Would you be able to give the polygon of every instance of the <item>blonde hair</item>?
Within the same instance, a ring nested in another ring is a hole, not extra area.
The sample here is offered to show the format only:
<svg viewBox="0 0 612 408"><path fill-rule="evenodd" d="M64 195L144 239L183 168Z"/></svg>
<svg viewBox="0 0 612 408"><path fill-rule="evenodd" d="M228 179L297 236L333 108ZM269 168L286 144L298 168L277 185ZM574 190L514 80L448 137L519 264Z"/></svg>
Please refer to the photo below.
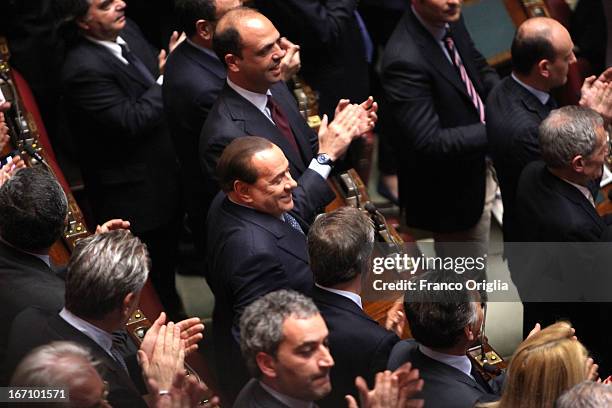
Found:
<svg viewBox="0 0 612 408"><path fill-rule="evenodd" d="M480 405L480 407L509 408L553 408L556 400L562 393L586 379L586 366L587 350L579 341L572 339L573 332L569 323L565 322L558 322L525 339L518 347L510 362L501 399L494 403Z"/></svg>

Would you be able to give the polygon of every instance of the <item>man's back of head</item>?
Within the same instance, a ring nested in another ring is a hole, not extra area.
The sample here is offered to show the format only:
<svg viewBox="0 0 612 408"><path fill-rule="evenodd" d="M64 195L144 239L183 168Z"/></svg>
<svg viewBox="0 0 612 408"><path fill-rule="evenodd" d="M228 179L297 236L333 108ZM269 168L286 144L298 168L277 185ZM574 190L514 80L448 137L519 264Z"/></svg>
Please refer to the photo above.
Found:
<svg viewBox="0 0 612 408"><path fill-rule="evenodd" d="M359 278L369 265L369 260L374 240L374 230L371 219L360 210L350 207L343 207L331 212L319 216L309 229L308 238L308 246L310 261L310 266L317 284L328 287L345 284Z"/></svg>
<svg viewBox="0 0 612 408"><path fill-rule="evenodd" d="M585 381L574 386L561 395L557 400L555 404L555 408L596 408L612 406L612 386L608 384L605 384L592 381Z"/></svg>
<svg viewBox="0 0 612 408"><path fill-rule="evenodd" d="M0 235L4 241L17 248L25 251L37 253L46 253L56 240L59 239L63 230L68 208L66 196L61 187L53 175L43 167L33 167L20 170L0 188Z"/></svg>
<svg viewBox="0 0 612 408"><path fill-rule="evenodd" d="M469 344L479 333L483 318L480 304L481 298L478 292L468 290L465 284L466 280L460 275L452 271L430 271L415 277L415 290L408 291L405 295L404 305L407 322L416 341L429 348L450 354L465 354Z"/></svg>
<svg viewBox="0 0 612 408"><path fill-rule="evenodd" d="M126 230L116 230L105 233L95 235L79 241L70 261L66 278L66 308L71 312L84 319L102 320L115 311L121 312L122 319L126 321L131 311L126 302L128 295L133 306L137 305L138 296L144 285L148 276L150 265L149 255L146 246L136 237Z"/></svg>

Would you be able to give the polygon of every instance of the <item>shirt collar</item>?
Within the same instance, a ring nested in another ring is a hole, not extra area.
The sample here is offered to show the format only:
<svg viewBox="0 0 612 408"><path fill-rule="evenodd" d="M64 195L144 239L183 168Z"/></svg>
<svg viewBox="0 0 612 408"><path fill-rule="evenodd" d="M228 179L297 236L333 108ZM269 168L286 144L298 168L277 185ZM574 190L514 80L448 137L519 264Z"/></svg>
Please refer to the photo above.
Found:
<svg viewBox="0 0 612 408"><path fill-rule="evenodd" d="M363 309L362 301L360 296L357 294L353 292L338 289L326 287L315 283L315 285L319 288L339 295L349 299L358 305L360 309Z"/></svg>
<svg viewBox="0 0 612 408"><path fill-rule="evenodd" d="M87 35L86 34L85 38L90 41L94 43L102 46L108 50L118 59L124 64L128 65L128 61L123 57L122 52L121 45L124 45L129 51L129 47L126 42L121 36L117 36L116 41L99 40Z"/></svg>
<svg viewBox="0 0 612 408"><path fill-rule="evenodd" d="M471 374L472 365L468 357L465 355L460 356L437 352L419 343L419 349L423 354L432 359L442 363L450 366L459 370L465 374L473 378Z"/></svg>
<svg viewBox="0 0 612 408"><path fill-rule="evenodd" d="M197 44L189 39L188 37L185 41L195 48L201 51L218 60L220 60L219 59L215 52L210 49L207 48Z"/></svg>
<svg viewBox="0 0 612 408"><path fill-rule="evenodd" d="M294 408L313 408L315 404L311 401L305 401L294 398L278 392L261 381L259 381L260 386L267 392L272 396L281 402L289 407Z"/></svg>
<svg viewBox="0 0 612 408"><path fill-rule="evenodd" d="M593 206L595 206L594 199L592 194L590 190L586 187L575 183L563 178L560 179L578 189Z"/></svg>
<svg viewBox="0 0 612 408"><path fill-rule="evenodd" d="M516 81L516 82L527 90L532 94L544 105L547 103L550 98L550 94L546 92L537 89L527 84L526 84L517 78L513 72L511 75L512 79Z"/></svg>
<svg viewBox="0 0 612 408"><path fill-rule="evenodd" d="M444 27L434 26L425 21L419 14L415 9L413 5L411 7L414 14L417 19L432 36L438 41L442 41L450 25L446 24L445 23Z"/></svg>
<svg viewBox="0 0 612 408"><path fill-rule="evenodd" d="M93 340L97 344L101 347L112 357L111 350L113 343L112 335L75 315L64 307L59 314L62 319L82 333Z"/></svg>
<svg viewBox="0 0 612 408"><path fill-rule="evenodd" d="M268 96L272 95L269 88L265 94L257 93L247 90L239 86L231 81L228 76L227 81L228 85L235 91L254 105L257 109L261 111L268 116L265 111L268 99Z"/></svg>

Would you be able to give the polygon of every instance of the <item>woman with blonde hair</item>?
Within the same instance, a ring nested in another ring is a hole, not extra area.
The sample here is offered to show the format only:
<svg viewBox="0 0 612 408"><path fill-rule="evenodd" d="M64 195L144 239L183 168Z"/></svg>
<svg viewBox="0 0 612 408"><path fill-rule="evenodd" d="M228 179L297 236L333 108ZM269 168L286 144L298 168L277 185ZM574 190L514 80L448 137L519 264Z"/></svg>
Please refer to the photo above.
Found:
<svg viewBox="0 0 612 408"><path fill-rule="evenodd" d="M597 366L588 357L587 349L574 337L574 329L566 322L559 322L533 333L519 345L510 362L501 399L497 402L480 405L480 407L495 408L553 408L556 400L562 393L577 384L596 375Z"/></svg>

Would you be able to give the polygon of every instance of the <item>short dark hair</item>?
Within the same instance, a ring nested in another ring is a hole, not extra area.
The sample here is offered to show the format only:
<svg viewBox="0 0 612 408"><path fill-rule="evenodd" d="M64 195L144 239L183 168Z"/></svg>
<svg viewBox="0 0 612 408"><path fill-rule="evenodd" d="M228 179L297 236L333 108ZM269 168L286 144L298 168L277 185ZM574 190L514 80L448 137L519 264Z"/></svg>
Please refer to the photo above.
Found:
<svg viewBox="0 0 612 408"><path fill-rule="evenodd" d="M308 249L310 260L310 265L316 283L329 287L352 280L368 267L374 238L374 231L371 219L360 210L352 207L342 207L334 211L319 216L309 229L308 236Z"/></svg>
<svg viewBox="0 0 612 408"><path fill-rule="evenodd" d="M235 139L225 147L217 164L217 174L221 189L226 193L233 190L233 185L236 180L239 180L249 184L255 184L259 175L257 170L252 164L252 158L256 153L273 148L275 145L265 138L254 136L243 136Z"/></svg>
<svg viewBox="0 0 612 408"><path fill-rule="evenodd" d="M54 242L60 238L64 229L68 206L65 193L53 175L45 168L40 165L19 170L7 181L0 188L0 236L11 245L26 251L37 252L46 250L52 246Z"/></svg>
<svg viewBox="0 0 612 408"><path fill-rule="evenodd" d="M56 0L53 2L54 12L58 26L58 32L69 44L74 43L80 37L79 30L77 23L79 19L84 17L87 13L91 4L91 0Z"/></svg>
<svg viewBox="0 0 612 408"><path fill-rule="evenodd" d="M179 22L180 29L189 37L193 36L196 31L195 23L199 20L216 21L216 0L177 0L175 4L175 13Z"/></svg>
<svg viewBox="0 0 612 408"><path fill-rule="evenodd" d="M150 268L150 258L145 244L127 230L115 230L105 233L94 235L79 241L71 257L66 278L65 304L68 310L81 317L95 319L101 319L122 305L123 300L127 294L139 292L144 287Z"/></svg>
<svg viewBox="0 0 612 408"><path fill-rule="evenodd" d="M476 311L471 303L479 300L478 293L467 290L465 286L466 279L453 271L429 271L412 278L416 283L416 289L406 292L404 299L404 305L407 321L415 340L427 347L436 348L448 348L456 345L467 325L475 323L477 319ZM435 284L454 284L455 290L438 290ZM421 288L420 281L424 280L435 285Z"/></svg>
<svg viewBox="0 0 612 408"><path fill-rule="evenodd" d="M241 51L243 46L239 32L237 28L240 19L248 15L259 14L256 10L248 7L239 7L228 11L219 21L215 30L213 37L213 49L221 61L225 64L225 55L232 54L242 58L242 53Z"/></svg>
<svg viewBox="0 0 612 408"><path fill-rule="evenodd" d="M556 59L556 52L550 38L551 31L549 27L544 27L536 32L527 32L519 27L514 37L511 48L511 53L513 68L515 72L525 75L529 74L534 66L541 60L546 59L552 62Z"/></svg>

